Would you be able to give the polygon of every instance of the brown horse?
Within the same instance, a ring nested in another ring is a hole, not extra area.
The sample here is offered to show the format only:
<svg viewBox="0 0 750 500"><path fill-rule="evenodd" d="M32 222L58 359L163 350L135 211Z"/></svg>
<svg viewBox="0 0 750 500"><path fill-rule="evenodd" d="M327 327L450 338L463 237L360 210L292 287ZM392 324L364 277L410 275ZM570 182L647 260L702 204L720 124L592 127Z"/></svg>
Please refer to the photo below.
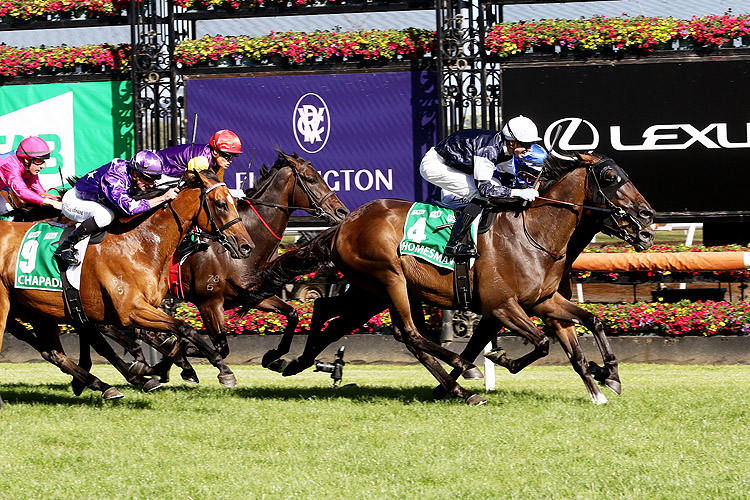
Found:
<svg viewBox="0 0 750 500"><path fill-rule="evenodd" d="M182 188L177 198L168 204L139 215L123 219L107 227L108 234L104 242L88 248L86 258L82 266L81 296L84 310L92 324L136 325L146 328L171 332L185 338L209 351L210 347L189 325L170 316L158 308L167 292L167 277L169 262L179 243L193 225L219 237L235 258L248 258L253 247L252 240L244 226L240 224L235 201L224 184L210 171L189 175L190 180ZM123 396L120 392L82 369L67 357L60 346L58 329L39 328L50 323L69 323L71 319L65 308L62 293L14 288L18 247L31 223L0 222L0 239L3 264L0 268L0 331L5 331L6 324L17 334L16 316L30 321L35 328L35 335L21 335L42 353L43 357L93 390L101 391L105 400ZM208 358L220 370L219 381L233 383L234 376L217 353ZM94 348L102 344L94 337Z"/></svg>
<svg viewBox="0 0 750 500"><path fill-rule="evenodd" d="M490 229L478 238L479 257L471 272L474 299L470 309L488 318L471 348L483 347L502 325L535 344L532 352L513 360L498 355L498 361L514 373L548 353L548 340L528 318L527 313L542 317L554 327L576 370L583 378L595 403L607 402L592 378L575 336L570 334L570 323L581 322L596 335L603 353L610 352L603 327L598 319L566 300L557 290L566 268L568 253L580 253L588 231L603 229L618 235L639 249L650 247L654 235L648 226L653 220L653 211L624 173L611 159L587 153L565 161L551 159L547 164L540 190L544 196L533 203L527 211L498 211ZM407 346L441 383L437 396L447 391L471 404L483 403L483 399L460 387L454 380L460 374L477 376L471 362L478 353L464 359L424 338L419 332L424 330L421 302L428 302L443 308L456 308L450 273L397 253L405 218L411 203L395 200L378 200L358 209L335 231L330 230L313 241L302 258L290 253L269 268L268 282L281 281L304 269L306 262L331 259L350 281L351 288L343 297L316 300L310 336L304 353L285 368L284 375L292 375L311 365L318 354L330 343L384 309L390 308L394 323ZM615 355L605 355L606 378L613 389L620 390ZM436 361L435 356L453 366L453 377L449 376ZM336 315L341 315L329 323L322 336L318 333L326 320ZM590 212L600 210L611 217L591 216ZM582 232L572 241L576 228Z"/></svg>
<svg viewBox="0 0 750 500"><path fill-rule="evenodd" d="M286 316L287 324L279 348L287 353L299 321L297 310L276 296L259 299L254 294L255 282L252 276L256 270L264 266L275 256L291 215L296 210L304 210L332 225L340 223L349 212L311 163L294 154L290 155L278 150L278 157L270 169L263 168L255 187L245 192L246 198L238 200L238 212L247 231L252 235L256 246L249 258L241 260L231 259L221 245L213 242L207 250L191 254L182 265L181 273L184 298L197 306L204 324L218 352L225 358L229 353L224 315L225 308L241 307L245 309L253 308ZM172 357L160 338L149 332L138 332L140 338L150 344L166 356L152 371L141 364L132 370L145 375L158 375L164 380L173 360L183 368L182 378L197 382L197 376L184 357ZM114 334L136 358L145 361L138 353L136 345L114 332L109 330L108 335ZM264 366L279 357L271 354L265 358ZM190 350L189 355L200 354Z"/></svg>

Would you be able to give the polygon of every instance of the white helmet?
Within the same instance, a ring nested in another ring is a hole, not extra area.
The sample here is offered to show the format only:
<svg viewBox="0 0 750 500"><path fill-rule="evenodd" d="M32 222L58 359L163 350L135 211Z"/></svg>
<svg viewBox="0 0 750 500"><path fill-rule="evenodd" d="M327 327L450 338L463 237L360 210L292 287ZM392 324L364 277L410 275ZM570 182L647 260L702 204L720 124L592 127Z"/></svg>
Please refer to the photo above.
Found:
<svg viewBox="0 0 750 500"><path fill-rule="evenodd" d="M525 143L531 143L541 140L541 137L539 137L537 127L529 118L520 115L509 120L502 130L503 136L508 140L513 140Z"/></svg>

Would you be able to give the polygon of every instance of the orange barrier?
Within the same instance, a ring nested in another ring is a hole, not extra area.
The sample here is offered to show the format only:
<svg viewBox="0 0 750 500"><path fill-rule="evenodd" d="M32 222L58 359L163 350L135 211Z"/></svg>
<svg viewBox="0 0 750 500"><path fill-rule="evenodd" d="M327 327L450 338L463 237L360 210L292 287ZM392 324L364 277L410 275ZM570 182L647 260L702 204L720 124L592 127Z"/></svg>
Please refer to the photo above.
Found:
<svg viewBox="0 0 750 500"><path fill-rule="evenodd" d="M733 271L750 269L750 252L677 252L673 253L582 253L571 266L574 271L610 272L645 271Z"/></svg>

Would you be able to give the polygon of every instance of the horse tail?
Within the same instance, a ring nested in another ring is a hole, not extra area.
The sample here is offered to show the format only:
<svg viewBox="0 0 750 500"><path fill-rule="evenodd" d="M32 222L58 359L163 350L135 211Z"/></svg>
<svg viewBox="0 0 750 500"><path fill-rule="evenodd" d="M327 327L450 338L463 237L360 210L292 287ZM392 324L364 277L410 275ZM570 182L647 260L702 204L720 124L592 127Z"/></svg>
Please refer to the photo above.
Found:
<svg viewBox="0 0 750 500"><path fill-rule="evenodd" d="M249 280L251 284L237 299L243 304L242 313L248 308L253 307L266 298L279 294L284 285L292 281L299 276L326 269L334 268L331 258L332 246L338 227L334 226L326 230L308 242L298 247L289 249L280 256L263 267L253 272Z"/></svg>

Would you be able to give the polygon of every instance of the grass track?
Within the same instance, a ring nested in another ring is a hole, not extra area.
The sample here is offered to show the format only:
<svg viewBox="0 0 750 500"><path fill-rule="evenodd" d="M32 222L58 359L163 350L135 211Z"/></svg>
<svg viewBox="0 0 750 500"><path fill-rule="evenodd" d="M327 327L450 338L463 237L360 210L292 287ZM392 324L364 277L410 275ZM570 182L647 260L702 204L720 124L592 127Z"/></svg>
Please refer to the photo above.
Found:
<svg viewBox="0 0 750 500"><path fill-rule="evenodd" d="M434 402L430 395L435 381L419 366L346 366L343 381L357 386L332 389L329 375L309 371L288 379L254 366L234 366L241 388L233 390L220 388L212 367L198 366L202 383L196 387L176 380L153 394L143 394L126 386L119 375L108 366L95 365L94 373L123 390L125 399L106 403L89 390L81 397L72 396L68 377L49 364L34 364L0 364L0 393L8 405L0 415L0 499L315 499L323 497L341 499L746 499L750 494L750 366L702 366L622 365L623 394L619 398L606 391L611 403L600 408L591 404L583 385L570 367L530 367L517 375L497 374L498 391L485 394L489 404L471 408L456 400ZM483 394L483 382L466 382L462 385Z"/></svg>

